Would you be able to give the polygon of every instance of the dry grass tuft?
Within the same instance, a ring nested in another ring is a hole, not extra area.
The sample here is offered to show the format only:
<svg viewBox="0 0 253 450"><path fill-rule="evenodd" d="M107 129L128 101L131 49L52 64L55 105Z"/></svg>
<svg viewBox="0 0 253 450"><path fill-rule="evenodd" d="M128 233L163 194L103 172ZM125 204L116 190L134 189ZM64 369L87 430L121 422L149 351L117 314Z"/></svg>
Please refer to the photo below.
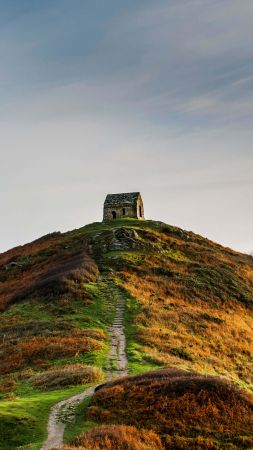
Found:
<svg viewBox="0 0 253 450"><path fill-rule="evenodd" d="M31 383L36 387L42 390L46 390L65 387L67 386L83 384L94 383L102 379L103 379L103 373L101 369L83 364L74 364L56 368L52 368L49 370L40 374L38 374L31 378Z"/></svg>

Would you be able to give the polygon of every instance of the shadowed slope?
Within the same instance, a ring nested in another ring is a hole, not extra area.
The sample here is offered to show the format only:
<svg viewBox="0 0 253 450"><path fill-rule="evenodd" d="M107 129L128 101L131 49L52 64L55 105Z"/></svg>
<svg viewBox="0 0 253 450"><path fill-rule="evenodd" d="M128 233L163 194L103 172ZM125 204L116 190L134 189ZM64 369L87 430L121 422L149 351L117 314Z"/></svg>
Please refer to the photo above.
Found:
<svg viewBox="0 0 253 450"><path fill-rule="evenodd" d="M0 255L0 307L3 311L9 306L27 297L36 290L45 291L40 293L46 297L47 293L52 297L70 290L70 286L67 286L67 281L82 281L86 282L95 280L98 273L96 265L94 262L83 249L72 249L67 246L60 245L59 238L39 240L36 246L36 241L23 247L19 247L5 254Z"/></svg>

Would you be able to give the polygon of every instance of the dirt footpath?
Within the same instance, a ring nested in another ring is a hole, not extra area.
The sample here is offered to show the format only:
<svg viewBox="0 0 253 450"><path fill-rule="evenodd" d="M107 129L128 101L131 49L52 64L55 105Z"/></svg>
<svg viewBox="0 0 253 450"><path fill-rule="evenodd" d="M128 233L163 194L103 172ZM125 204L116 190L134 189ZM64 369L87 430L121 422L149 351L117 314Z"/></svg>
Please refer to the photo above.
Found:
<svg viewBox="0 0 253 450"><path fill-rule="evenodd" d="M128 371L128 364L126 352L126 341L123 322L125 309L125 300L120 291L115 289L115 294L117 297L117 302L115 319L110 329L110 348L108 356L107 369L106 368L107 376L106 382L118 378L127 375ZM63 444L63 440L66 423L74 420L76 407L84 399L93 395L96 386L87 389L82 393L61 401L54 405L51 410L48 421L48 437L41 450L48 450L59 447Z"/></svg>

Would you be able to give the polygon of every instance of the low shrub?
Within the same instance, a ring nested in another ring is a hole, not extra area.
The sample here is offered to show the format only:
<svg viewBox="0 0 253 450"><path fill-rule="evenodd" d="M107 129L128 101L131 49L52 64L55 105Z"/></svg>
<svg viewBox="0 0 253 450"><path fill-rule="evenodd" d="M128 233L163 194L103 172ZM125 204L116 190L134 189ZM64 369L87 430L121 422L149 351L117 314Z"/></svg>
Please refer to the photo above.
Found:
<svg viewBox="0 0 253 450"><path fill-rule="evenodd" d="M130 426L122 426L111 425L109 426L103 426L97 427L75 439L72 444L62 447L62 450L72 450L76 449L81 450L105 450L103 449L112 450L164 450L159 437L154 432L147 430L138 430L134 427Z"/></svg>
<svg viewBox="0 0 253 450"><path fill-rule="evenodd" d="M114 382L110 382L98 388L92 398L88 414L88 418L101 422L123 424L149 429L160 435L166 449L202 449L211 448L215 449L250 448L249 444L253 447L253 435L252 431L253 417L253 396L236 388L236 386L218 377L204 376L197 373L172 368L165 369L131 377L126 377ZM244 436L244 440L238 438Z"/></svg>
<svg viewBox="0 0 253 450"><path fill-rule="evenodd" d="M58 368L53 368L47 371L37 375L33 376L30 380L34 387L36 387L42 390L46 390L65 387L68 386L75 385L92 383L103 379L103 373L101 369L83 364L73 364Z"/></svg>

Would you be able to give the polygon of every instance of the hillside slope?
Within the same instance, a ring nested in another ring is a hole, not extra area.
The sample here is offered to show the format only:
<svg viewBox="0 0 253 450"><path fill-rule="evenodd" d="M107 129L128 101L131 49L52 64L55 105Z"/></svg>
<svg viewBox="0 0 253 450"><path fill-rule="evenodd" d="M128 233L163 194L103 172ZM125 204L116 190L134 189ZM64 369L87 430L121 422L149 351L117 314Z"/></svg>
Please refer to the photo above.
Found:
<svg viewBox="0 0 253 450"><path fill-rule="evenodd" d="M108 330L113 321L116 305L115 290L119 290L126 300L125 328L130 372L136 373L167 366L196 371L201 374L223 376L240 386L253 389L252 355L253 351L253 261L251 257L221 246L193 233L158 222L123 219L106 224L96 223L64 234L54 233L24 246L18 247L0 255L0 352L1 356L0 377L0 413L1 417L0 434L0 448L7 449L31 442L29 430L34 429L34 449L38 448L45 437L46 416L51 404L72 392L80 392L83 383L90 383L103 378L101 370L106 370L106 359L108 352ZM6 435L12 440L12 447L6 447ZM44 414L38 414L43 401ZM13 423L16 430L19 426L18 434L13 435ZM94 367L92 374L88 365Z"/></svg>

